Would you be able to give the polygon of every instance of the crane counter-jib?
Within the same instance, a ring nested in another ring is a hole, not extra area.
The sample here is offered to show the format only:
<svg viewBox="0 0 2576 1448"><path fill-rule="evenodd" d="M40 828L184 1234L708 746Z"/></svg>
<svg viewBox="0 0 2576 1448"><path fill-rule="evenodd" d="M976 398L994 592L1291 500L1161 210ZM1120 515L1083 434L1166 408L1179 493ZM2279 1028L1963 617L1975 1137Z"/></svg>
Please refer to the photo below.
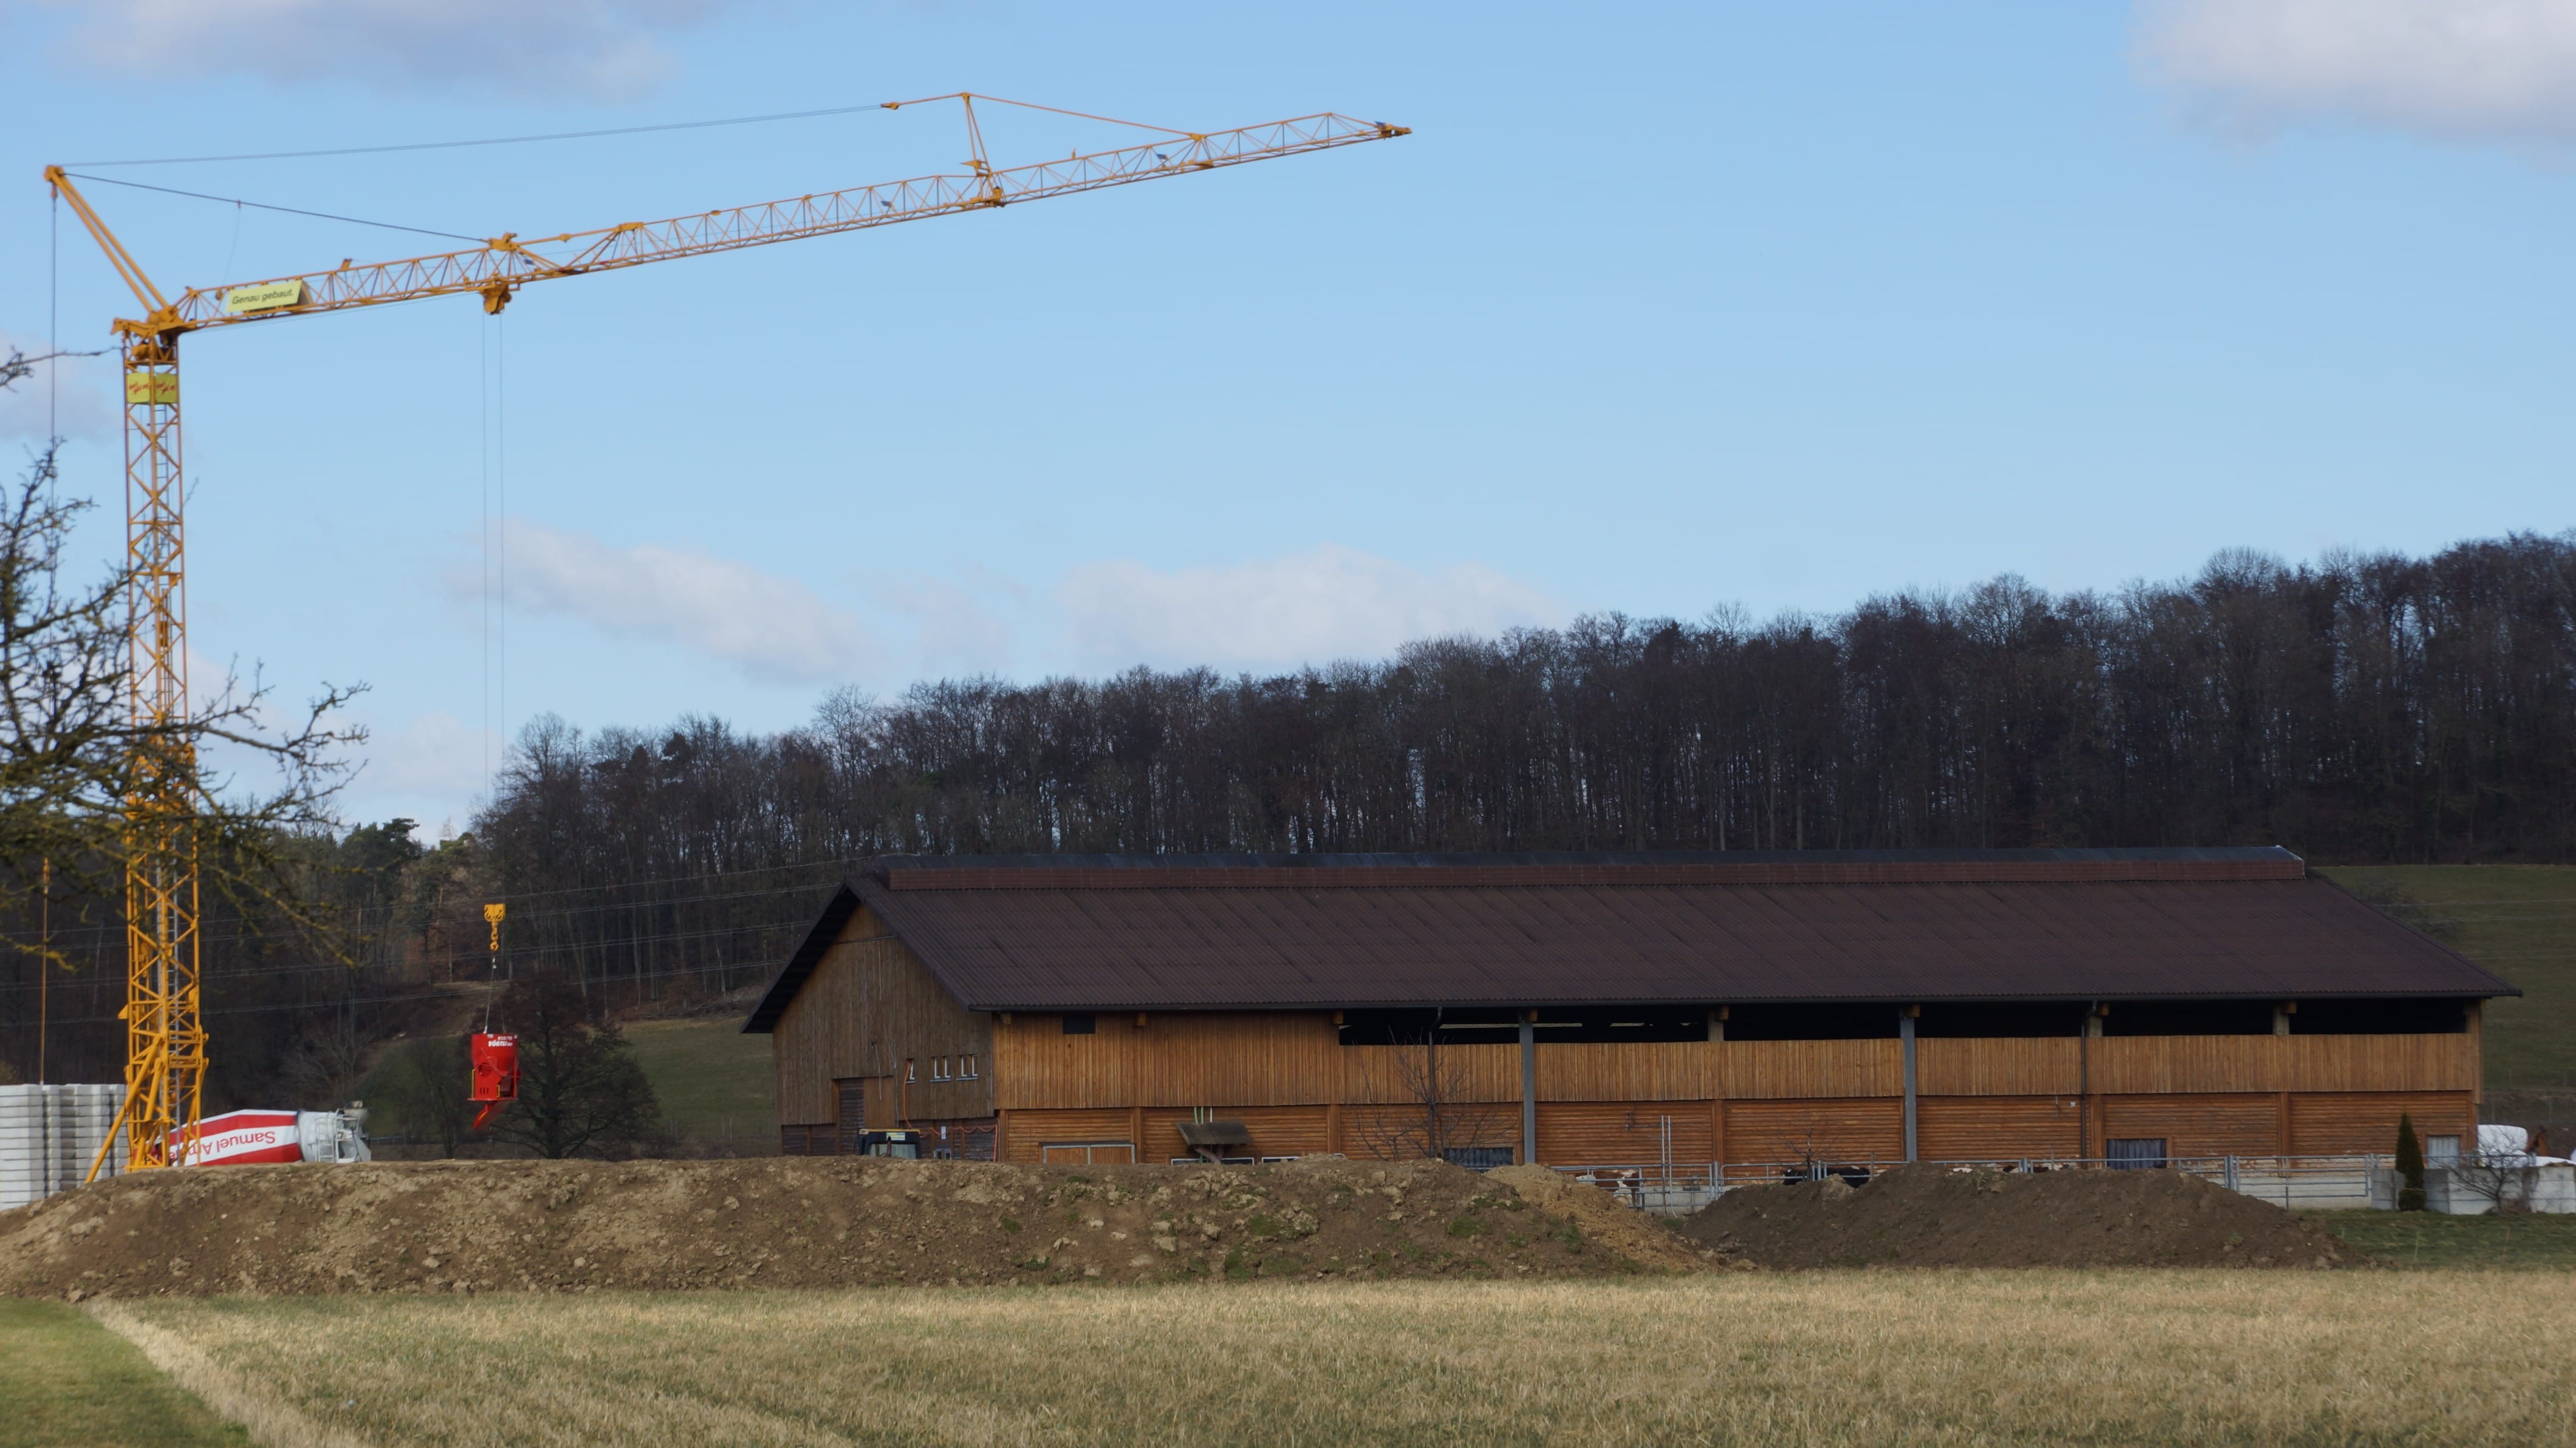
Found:
<svg viewBox="0 0 2576 1448"><path fill-rule="evenodd" d="M87 178L50 165L43 174L136 297L144 316L114 322L123 351L129 555L136 569L129 632L132 706L143 764L126 831L127 1065L122 1104L90 1170L95 1176L122 1130L130 1168L163 1167L195 1150L207 1054L198 997L197 872L188 824L199 785L185 717L184 499L178 338L190 331L449 295L476 295L496 313L527 283L1015 204L1406 135L1408 128L1327 113L1204 133L1143 126L1157 138L1146 143L997 169L987 159L974 103L995 98L960 94L930 99L960 101L972 158L968 174L945 174L531 239L509 233L464 250L183 291L174 302L160 290L73 182Z"/></svg>

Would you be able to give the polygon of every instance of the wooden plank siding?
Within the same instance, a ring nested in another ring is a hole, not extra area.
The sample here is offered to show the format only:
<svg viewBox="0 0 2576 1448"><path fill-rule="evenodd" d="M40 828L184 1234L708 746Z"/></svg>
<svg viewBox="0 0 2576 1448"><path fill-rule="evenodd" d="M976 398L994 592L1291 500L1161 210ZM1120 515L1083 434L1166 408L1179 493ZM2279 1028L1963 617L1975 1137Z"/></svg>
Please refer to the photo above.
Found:
<svg viewBox="0 0 2576 1448"><path fill-rule="evenodd" d="M1384 1047L1341 1047L1329 1015L1305 1013L1147 1015L1140 1026L1134 1014L1097 1015L1091 1035L1064 1035L1060 1016L1019 1015L993 1028L996 1101L1005 1109L1072 1109L1108 1105L1191 1106L1228 1102L1244 1106L1393 1103L1407 1099L1399 1055L1420 1055ZM1440 1070L1460 1099L1518 1102L1520 1072L1517 1046L1442 1046Z"/></svg>
<svg viewBox="0 0 2576 1448"><path fill-rule="evenodd" d="M1044 1160L1043 1146L1061 1142L1132 1142L1135 1135L1131 1110L1104 1110L1012 1112L1004 1118L998 1155L1004 1160L1035 1164Z"/></svg>
<svg viewBox="0 0 2576 1448"><path fill-rule="evenodd" d="M2167 1151L2174 1156L2272 1155L2282 1152L2277 1097L2270 1093L2190 1093L2104 1096L2100 1101L2099 1139L2161 1138L2167 1142Z"/></svg>
<svg viewBox="0 0 2576 1448"><path fill-rule="evenodd" d="M863 906L772 1031L777 1109L781 1124L822 1124L837 1121L839 1080L865 1080L869 1126L885 1127L902 1117L944 1119L986 1117L993 1113L994 1064L990 1017L963 1009ZM976 1056L978 1080L932 1082L933 1058ZM907 1086L901 1075L905 1060L914 1061L918 1078Z"/></svg>
<svg viewBox="0 0 2576 1448"><path fill-rule="evenodd" d="M2480 1064L2475 1040L2465 1033L2442 1035L2115 1037L2090 1042L2090 1090L2112 1094L2244 1092L2443 1091L2476 1089Z"/></svg>
<svg viewBox="0 0 2576 1448"><path fill-rule="evenodd" d="M2081 1106L2073 1095L1958 1095L1918 1097L1918 1157L1926 1160L1973 1161L2045 1156L2073 1157L2080 1153Z"/></svg>
<svg viewBox="0 0 2576 1448"><path fill-rule="evenodd" d="M1251 1140L1244 1150L1229 1149L1228 1154L1263 1156L1297 1156L1328 1153L1343 1149L1333 1143L1328 1111L1321 1105L1302 1106L1217 1106L1211 1112L1212 1118L1243 1121ZM1142 1114L1144 1128L1139 1160L1160 1163L1194 1155L1178 1134L1177 1125L1192 1118L1190 1109L1149 1107Z"/></svg>
<svg viewBox="0 0 2576 1448"><path fill-rule="evenodd" d="M1539 1106L1539 1159L1556 1164L1639 1165L1657 1161L1663 1116L1672 1118L1674 1161L1791 1161L1813 1153L1835 1161L1890 1161L1902 1156L1901 1104L1885 1097L1803 1100L1786 1098L1705 1102L1551 1102ZM2290 1099L2293 1138L2281 1140L2277 1097L2266 1093L2188 1093L2108 1096L2095 1101L2097 1138L2159 1138L2179 1157L2392 1153L2398 1115L2411 1114L2421 1135L2471 1133L2475 1110L2467 1092L2294 1094ZM1918 1103L1918 1154L1926 1160L1985 1160L2078 1155L2078 1108L2071 1096L1968 1096L1922 1097ZM1187 1154L1174 1125L1190 1117L1187 1109L1158 1108L1139 1111L1125 1109L1023 1110L1010 1113L1002 1154L1009 1160L1037 1162L1049 1142L1134 1141L1141 1161L1158 1162ZM1358 1158L1379 1155L1368 1120L1383 1108L1217 1106L1212 1114L1245 1122L1253 1139L1244 1155L1285 1156L1339 1151ZM1496 1112L1483 1119L1491 1144L1508 1144L1517 1136L1517 1115Z"/></svg>
<svg viewBox="0 0 2576 1448"><path fill-rule="evenodd" d="M1735 1100L1772 1098L1901 1097L1904 1091L1902 1046L1892 1040L1737 1042L1715 1044L1708 1048L1723 1052L1723 1096Z"/></svg>
<svg viewBox="0 0 2576 1448"><path fill-rule="evenodd" d="M2072 1038L1934 1038L1917 1040L1917 1092L1922 1097L2071 1095L2080 1089L2079 1040Z"/></svg>
<svg viewBox="0 0 2576 1448"><path fill-rule="evenodd" d="M1543 1103L1536 1112L1540 1161L1573 1165L1641 1165L1659 1162L1664 1120L1671 1122L1672 1159L1679 1164L1717 1160L1712 1101L1615 1100ZM1514 1119L1511 1133L1516 1136L1518 1124Z"/></svg>
<svg viewBox="0 0 2576 1448"><path fill-rule="evenodd" d="M1116 1105L1387 1103L1404 1099L1395 1047L1339 1047L1329 1015L1282 1013L1148 1015L1098 1016L1094 1035L1064 1036L1058 1016L1024 1016L992 1030L996 1101L1006 1109L1064 1109ZM2112 1037L2080 1045L2072 1038L1929 1039L1917 1042L1917 1091L1924 1096L2073 1094L2086 1074L2094 1094L2470 1090L2478 1080L2475 1041L2464 1033L2451 1035ZM1903 1095L1902 1046L1891 1040L1543 1045L1537 1047L1540 1101L1672 1101ZM1517 1045L1443 1046L1439 1054L1462 1099L1518 1101Z"/></svg>
<svg viewBox="0 0 2576 1448"><path fill-rule="evenodd" d="M2472 1092L2463 1090L2440 1092L2357 1092L2293 1096L2290 1102L2291 1150L2304 1156L2369 1152L2394 1155L2400 1113L2410 1116L2419 1139L2435 1135L2455 1135L2474 1145L2476 1112Z"/></svg>
<svg viewBox="0 0 2576 1448"><path fill-rule="evenodd" d="M1896 1161L1903 1157L1902 1100L1885 1096L1833 1099L1784 1099L1732 1100L1724 1103L1724 1157L1730 1162L1794 1162L1814 1155L1831 1161Z"/></svg>
<svg viewBox="0 0 2576 1448"><path fill-rule="evenodd" d="M1090 1035L1064 1035L1060 1017L1019 1015L993 1031L997 1102L1006 1109L1068 1109L1119 1104L1186 1105L1228 1101L1244 1104L1391 1103L1404 1100L1402 1058L1420 1059L1418 1049L1341 1046L1329 1017L1318 1013L1192 1014L1098 1017ZM1537 1047L1540 1101L1704 1101L1716 1098L1902 1095L1902 1048L1893 1040L1722 1043L1560 1044ZM1512 1044L1443 1046L1438 1056L1460 1099L1518 1102L1520 1092L1520 1048Z"/></svg>

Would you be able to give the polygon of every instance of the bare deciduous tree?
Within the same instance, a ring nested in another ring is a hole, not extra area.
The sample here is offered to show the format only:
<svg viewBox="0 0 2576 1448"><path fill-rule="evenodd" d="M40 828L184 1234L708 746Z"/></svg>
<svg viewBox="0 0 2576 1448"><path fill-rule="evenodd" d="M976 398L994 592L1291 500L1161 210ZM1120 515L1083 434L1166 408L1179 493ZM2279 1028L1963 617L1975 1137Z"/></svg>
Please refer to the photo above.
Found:
<svg viewBox="0 0 2576 1448"><path fill-rule="evenodd" d="M1368 1155L1388 1160L1423 1158L1446 1160L1467 1149L1508 1146L1516 1139L1516 1106L1480 1098L1465 1061L1443 1046L1434 1028L1417 1041L1353 1048L1368 1052L1364 1074L1368 1098L1379 1104L1354 1115L1354 1135Z"/></svg>
<svg viewBox="0 0 2576 1448"><path fill-rule="evenodd" d="M652 1086L613 1021L594 1015L576 983L562 973L550 971L520 978L503 993L499 1021L517 1036L519 1052L518 1097L494 1120L492 1135L548 1158L631 1155L654 1145L661 1130L661 1111Z"/></svg>

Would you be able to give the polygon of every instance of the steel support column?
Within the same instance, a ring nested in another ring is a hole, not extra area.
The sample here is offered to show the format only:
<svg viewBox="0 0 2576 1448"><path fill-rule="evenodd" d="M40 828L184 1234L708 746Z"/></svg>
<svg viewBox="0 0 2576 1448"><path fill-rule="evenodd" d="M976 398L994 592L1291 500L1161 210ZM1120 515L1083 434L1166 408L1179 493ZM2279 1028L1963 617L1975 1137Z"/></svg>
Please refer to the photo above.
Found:
<svg viewBox="0 0 2576 1448"><path fill-rule="evenodd" d="M1919 1014L1919 1006L1900 1007L1900 1033L1903 1061L1903 1159L1910 1164L1918 1159L1918 1113L1916 1057L1916 1018Z"/></svg>
<svg viewBox="0 0 2576 1448"><path fill-rule="evenodd" d="M1537 1162L1536 1094L1535 1011L1526 1009L1521 1012L1518 1026L1521 1055L1521 1160L1525 1163Z"/></svg>

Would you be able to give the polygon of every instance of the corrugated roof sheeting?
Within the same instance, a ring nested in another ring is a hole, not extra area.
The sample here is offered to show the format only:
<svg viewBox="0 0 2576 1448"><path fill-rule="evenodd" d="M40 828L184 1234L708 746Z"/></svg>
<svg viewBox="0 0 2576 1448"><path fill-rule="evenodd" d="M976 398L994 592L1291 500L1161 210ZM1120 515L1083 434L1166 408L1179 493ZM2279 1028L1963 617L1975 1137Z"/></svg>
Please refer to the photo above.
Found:
<svg viewBox="0 0 2576 1448"><path fill-rule="evenodd" d="M1903 883L1376 884L1350 889L1267 873L1260 885L1149 883L1108 888L1057 882L1052 869L1015 873L1023 887L922 888L923 876L857 882L868 902L965 1004L976 1009L1188 1009L1503 1004L2377 995L2486 996L2517 993L2507 984L2322 880L2273 878Z"/></svg>

